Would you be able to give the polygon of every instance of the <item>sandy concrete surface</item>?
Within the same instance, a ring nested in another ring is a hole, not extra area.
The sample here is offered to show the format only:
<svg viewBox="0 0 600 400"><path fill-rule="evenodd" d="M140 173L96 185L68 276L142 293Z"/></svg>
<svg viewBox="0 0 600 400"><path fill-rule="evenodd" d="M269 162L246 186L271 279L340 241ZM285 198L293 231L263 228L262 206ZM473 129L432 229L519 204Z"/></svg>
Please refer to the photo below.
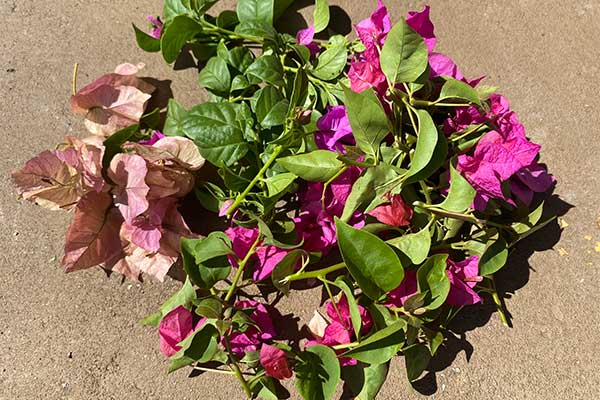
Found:
<svg viewBox="0 0 600 400"><path fill-rule="evenodd" d="M157 57L137 50L129 23L144 24L144 14L159 12L159 0L0 0L2 35L0 42L0 176L2 188L0 192L0 399L242 399L237 383L225 377L205 375L188 379L188 370L165 376L167 364L158 349L157 333L135 322L155 310L178 286L177 282L134 284L95 270L65 275L56 263L62 252L62 240L70 216L18 202L8 173L42 150L53 147L66 134L82 134L82 122L68 111L72 65L80 63L80 86L125 61L146 61L148 75L173 80L174 95L188 107L201 97L193 70L174 72ZM544 145L542 159L558 179L557 194L573 207L563 216L568 225L562 233L555 224L527 241L511 260L511 266L500 278L514 327L505 329L487 306L474 309L459 321L456 330L463 332L434 363L428 376L414 388L405 381L403 369L396 361L379 399L388 399L558 399L599 399L600 395L600 257L600 220L598 161L600 154L600 99L598 92L600 49L598 38L600 7L599 0L430 1L440 50L452 56L470 78L486 74L488 84L500 86L522 118L532 139ZM357 22L374 8L374 0L335 1ZM387 1L395 20L409 8L421 7L422 1ZM311 300L297 296L287 301L304 318L311 314ZM554 200L555 208L563 213L569 206Z"/></svg>

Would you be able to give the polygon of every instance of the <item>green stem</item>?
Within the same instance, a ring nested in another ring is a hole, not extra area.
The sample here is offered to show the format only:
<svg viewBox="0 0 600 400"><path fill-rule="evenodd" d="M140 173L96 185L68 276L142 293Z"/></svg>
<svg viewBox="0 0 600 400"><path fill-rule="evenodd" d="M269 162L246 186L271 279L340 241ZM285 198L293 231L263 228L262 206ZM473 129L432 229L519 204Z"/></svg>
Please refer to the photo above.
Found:
<svg viewBox="0 0 600 400"><path fill-rule="evenodd" d="M257 174L252 180L242 193L237 196L234 202L226 212L226 216L230 217L232 214L243 201L248 194L252 189L262 178L264 174L273 163L282 151L283 147L279 145L275 147L273 152L267 162L263 166Z"/></svg>
<svg viewBox="0 0 600 400"><path fill-rule="evenodd" d="M415 107L429 107L433 106L440 107L466 107L470 105L470 103L449 103L433 102L425 100L421 100L412 98L410 100L410 104Z"/></svg>
<svg viewBox="0 0 600 400"><path fill-rule="evenodd" d="M447 211L424 203L419 201L413 203L414 206L425 210L434 214L453 219L456 219L468 222L470 222L479 226L487 225L503 229L507 226L486 220L482 220L472 215L454 212Z"/></svg>
<svg viewBox="0 0 600 400"><path fill-rule="evenodd" d="M493 300L495 304L501 320L502 324L507 327L510 327L510 325L507 318L500 298L496 289L494 281L492 277L489 277L492 288L491 289L491 293Z"/></svg>
<svg viewBox="0 0 600 400"><path fill-rule="evenodd" d="M340 350L347 349L356 346L360 344L357 342L353 342L351 343L341 344L332 346L330 347L334 350Z"/></svg>
<svg viewBox="0 0 600 400"><path fill-rule="evenodd" d="M238 365L232 350L228 335L225 335L224 338L225 345L227 350L233 371L235 375L241 383L246 394L248 399L252 399L252 392L250 387Z"/></svg>
<svg viewBox="0 0 600 400"><path fill-rule="evenodd" d="M205 20L202 20L201 23L204 27L205 31L211 32L217 32L226 35L231 39L239 39L261 44L264 42L262 38L251 36L240 34L226 29L213 24Z"/></svg>
<svg viewBox="0 0 600 400"><path fill-rule="evenodd" d="M297 74L299 70L299 68L298 68L287 66L284 65L283 67L284 71L291 72L295 74ZM313 82L322 86L323 86L323 81L313 76L309 75L307 75L308 79Z"/></svg>
<svg viewBox="0 0 600 400"><path fill-rule="evenodd" d="M234 277L231 285L225 297L224 301L227 302L230 300L234 293L238 283L243 273L244 268L247 263L252 255L254 254L254 250L260 241L261 237L260 230L256 239L250 248L245 256L238 264L238 268Z"/></svg>
<svg viewBox="0 0 600 400"><path fill-rule="evenodd" d="M339 310L334 298L333 294L329 285L329 281L323 278L324 277L319 277L319 278L323 283L332 305L338 317L340 322L344 321Z"/></svg>
<svg viewBox="0 0 600 400"><path fill-rule="evenodd" d="M325 207L325 194L327 189L331 183L346 171L349 167L350 166L345 165L335 174L327 181L324 183L323 188L321 199L321 202L324 209Z"/></svg>
<svg viewBox="0 0 600 400"><path fill-rule="evenodd" d="M408 111L409 117L414 130L415 134L418 135L418 128L414 118L413 115L414 110L409 101L405 98L402 99L402 100L404 104L405 104Z"/></svg>
<svg viewBox="0 0 600 400"><path fill-rule="evenodd" d="M429 188L427 186L424 181L419 181L421 188L425 197L427 205L432 203L431 197L429 192Z"/></svg>
<svg viewBox="0 0 600 400"><path fill-rule="evenodd" d="M236 374L232 371L229 371L218 369L202 367L198 366L194 366L193 369L205 372L211 372L225 374L230 375L234 375Z"/></svg>
<svg viewBox="0 0 600 400"><path fill-rule="evenodd" d="M462 134L453 138L449 138L451 142L455 142L460 140L474 133L480 132L481 128L487 128L487 125L484 123L482 123L473 128L465 130Z"/></svg>
<svg viewBox="0 0 600 400"><path fill-rule="evenodd" d="M329 267L317 270L299 273L293 274L283 279L287 282L303 280L313 278L317 278L324 277L328 274L345 268L345 263L341 262L343 263L336 264Z"/></svg>

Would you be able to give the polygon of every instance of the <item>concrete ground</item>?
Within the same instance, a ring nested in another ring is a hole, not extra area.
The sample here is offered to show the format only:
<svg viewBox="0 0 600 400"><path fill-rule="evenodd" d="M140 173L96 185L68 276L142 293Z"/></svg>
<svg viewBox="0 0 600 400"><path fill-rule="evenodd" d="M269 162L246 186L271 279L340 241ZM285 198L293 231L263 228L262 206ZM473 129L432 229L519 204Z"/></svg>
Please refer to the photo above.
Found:
<svg viewBox="0 0 600 400"><path fill-rule="evenodd" d="M69 216L18 202L8 174L40 151L53 147L66 134L82 134L82 122L70 114L68 107L73 63L80 63L80 86L126 61L147 63L147 74L162 79L172 79L175 96L189 107L200 98L193 70L175 72L163 64L160 57L137 50L129 23L144 24L145 13L159 13L160 0L1 0L0 13L3 28L0 43L0 130L4 138L0 145L0 220L3 226L0 237L0 399L242 399L237 383L219 375L190 378L185 370L166 377L167 363L159 352L157 332L137 325L136 321L154 311L179 285L175 282L134 284L95 270L65 275L57 265ZM597 164L600 154L600 99L598 95L600 6L598 0L430 1L440 50L452 56L470 78L486 74L488 84L500 86L524 121L532 138L543 145L542 159L559 181L556 191L564 203L554 201L557 210L566 211L566 202L574 206L564 216L564 232L555 225L537 234L517 251L502 279L501 287L512 293L505 301L513 317L513 329L504 328L488 308L482 306L460 320L456 329L463 331L462 340L455 340L432 367L432 371L415 389L406 382L400 363L394 363L380 399L495 399L600 399L600 213ZM345 9L355 22L369 14L375 0L332 1ZM388 0L390 10L396 19L423 2ZM311 313L310 301L299 294L288 301L304 318Z"/></svg>

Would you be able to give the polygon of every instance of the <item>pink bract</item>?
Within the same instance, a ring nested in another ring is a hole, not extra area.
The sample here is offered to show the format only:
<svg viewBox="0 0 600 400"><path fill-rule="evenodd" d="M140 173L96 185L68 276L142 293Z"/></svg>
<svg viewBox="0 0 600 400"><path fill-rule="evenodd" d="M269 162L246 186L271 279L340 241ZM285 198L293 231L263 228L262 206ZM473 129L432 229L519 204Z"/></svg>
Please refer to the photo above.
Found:
<svg viewBox="0 0 600 400"><path fill-rule="evenodd" d="M427 4L422 11L409 11L406 19L406 23L414 30L423 37L429 51L432 52L436 44L437 40L434 33L434 26L430 19L430 8Z"/></svg>
<svg viewBox="0 0 600 400"><path fill-rule="evenodd" d="M326 305L327 313L331 322L327 322L320 314L316 313L309 324L310 330L315 340L309 340L305 346L309 347L313 345L320 344L331 347L337 345L351 343L354 333L353 326L351 320L349 306L346 297L341 295L335 306L329 301ZM359 305L358 306L361 318L361 333L366 334L371 330L373 323L371 316L366 309ZM343 357L339 359L341 366L345 366L356 365L357 360L351 358ZM339 350L335 352L340 355L345 350Z"/></svg>
<svg viewBox="0 0 600 400"><path fill-rule="evenodd" d="M388 225L397 227L410 225L413 214L412 208L405 203L400 194L396 195L391 195L389 198L389 203L377 207L370 211L368 214L376 218L380 222Z"/></svg>
<svg viewBox="0 0 600 400"><path fill-rule="evenodd" d="M352 133L352 129L347 115L345 106L329 106L326 112L317 122L317 127L319 131L315 133L315 140L317 147L321 149L345 153L344 145L354 145L355 143Z"/></svg>
<svg viewBox="0 0 600 400"><path fill-rule="evenodd" d="M306 46L309 50L312 57L320 52L320 48L319 44L313 41L315 33L314 24L304 29L298 31L296 35L296 40L298 44Z"/></svg>
<svg viewBox="0 0 600 400"><path fill-rule="evenodd" d="M396 307L402 307L407 299L412 296L418 292L417 276L416 271L412 270L404 270L404 277L400 285L395 289L388 293L388 305Z"/></svg>
<svg viewBox="0 0 600 400"><path fill-rule="evenodd" d="M248 327L245 332L234 332L230 337L230 341L233 352L237 355L242 356L248 351L257 351L261 343L272 340L277 334L272 321L269 311L265 305L251 300L237 301L233 306L238 309L253 309L249 316L258 326L260 330L253 326Z"/></svg>
<svg viewBox="0 0 600 400"><path fill-rule="evenodd" d="M286 379L292 377L292 372L289 366L286 354L284 351L274 346L263 344L260 351L260 363L265 369L266 375L280 380Z"/></svg>
<svg viewBox="0 0 600 400"><path fill-rule="evenodd" d="M479 256L472 256L460 262L456 262L449 259L447 261L447 272L451 285L450 291L446 300L447 305L460 306L476 304L482 301L481 297L476 293L473 289L477 283L482 281L484 277L478 276L478 270Z"/></svg>
<svg viewBox="0 0 600 400"><path fill-rule="evenodd" d="M192 313L189 310L182 306L178 306L165 315L162 319L159 326L158 331L160 339L160 350L165 356L170 357L177 353L181 348L178 344L189 336L194 330Z"/></svg>

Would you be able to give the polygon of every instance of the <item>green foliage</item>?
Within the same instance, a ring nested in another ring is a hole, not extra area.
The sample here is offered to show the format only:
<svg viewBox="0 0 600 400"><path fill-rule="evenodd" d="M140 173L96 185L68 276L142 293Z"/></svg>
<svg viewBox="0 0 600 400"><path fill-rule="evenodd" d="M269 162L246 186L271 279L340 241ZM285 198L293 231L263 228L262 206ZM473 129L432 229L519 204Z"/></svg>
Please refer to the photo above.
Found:
<svg viewBox="0 0 600 400"><path fill-rule="evenodd" d="M385 293L397 287L403 279L404 271L401 263L397 255L386 243L376 236L366 231L354 228L336 218L336 229L338 236L338 245L347 268L365 295L375 300Z"/></svg>
<svg viewBox="0 0 600 400"><path fill-rule="evenodd" d="M342 162L338 160L336 153L325 150L316 150L309 153L302 154L280 158L278 162L282 167L303 179L309 181L313 181L326 182L340 171L343 166Z"/></svg>
<svg viewBox="0 0 600 400"><path fill-rule="evenodd" d="M230 166L244 156L249 149L249 145L244 136L247 131L252 129L251 125L252 117L249 109L245 104L223 103L202 103L189 110L182 123L183 133L197 144L202 156L214 164L220 166Z"/></svg>
<svg viewBox="0 0 600 400"><path fill-rule="evenodd" d="M340 378L340 368L338 360L334 351L328 347L321 345L315 345L308 348L301 355L301 361L295 365L296 379L295 385L302 398L306 400L328 400L332 398L334 394Z"/></svg>
<svg viewBox="0 0 600 400"><path fill-rule="evenodd" d="M167 63L171 63L175 61L185 44L197 35L202 32L202 26L195 20L185 15L178 15L172 19L169 23L167 23L162 34L160 45L161 51L164 59Z"/></svg>
<svg viewBox="0 0 600 400"><path fill-rule="evenodd" d="M446 272L446 261L449 255L443 254L438 254L430 257L417 271L419 293L428 292L425 308L430 310L434 310L440 307L446 299L450 290L450 282Z"/></svg>
<svg viewBox="0 0 600 400"><path fill-rule="evenodd" d="M149 52L160 52L160 40L153 37L141 30L134 25L132 25L135 33L136 41L139 47L143 50Z"/></svg>
<svg viewBox="0 0 600 400"><path fill-rule="evenodd" d="M358 146L367 154L376 158L381 141L392 131L390 121L374 91L368 90L361 93L356 93L348 88L344 88L344 98L349 120L352 127L352 132Z"/></svg>
<svg viewBox="0 0 600 400"><path fill-rule="evenodd" d="M375 365L386 363L399 351L400 346L404 343L406 326L406 322L402 319L388 326L377 331L362 341L355 347L343 354L345 357L351 357L368 364Z"/></svg>
<svg viewBox="0 0 600 400"><path fill-rule="evenodd" d="M201 239L189 239L183 238L181 241L181 252L184 268L191 281L197 286L205 289L209 289L213 287L215 283L228 277L231 269L227 256L232 255L231 243L227 235L221 232L213 232L208 237Z"/></svg>
<svg viewBox="0 0 600 400"><path fill-rule="evenodd" d="M210 59L200 73L198 78L200 85L215 94L220 95L226 95L229 93L231 85L231 78L227 64L222 58L215 56Z"/></svg>
<svg viewBox="0 0 600 400"><path fill-rule="evenodd" d="M381 68L384 73L391 83L402 82L407 83L416 81L426 69L428 64L428 52L423 38L417 33L403 20L394 25L388 34L387 38L381 52Z"/></svg>

